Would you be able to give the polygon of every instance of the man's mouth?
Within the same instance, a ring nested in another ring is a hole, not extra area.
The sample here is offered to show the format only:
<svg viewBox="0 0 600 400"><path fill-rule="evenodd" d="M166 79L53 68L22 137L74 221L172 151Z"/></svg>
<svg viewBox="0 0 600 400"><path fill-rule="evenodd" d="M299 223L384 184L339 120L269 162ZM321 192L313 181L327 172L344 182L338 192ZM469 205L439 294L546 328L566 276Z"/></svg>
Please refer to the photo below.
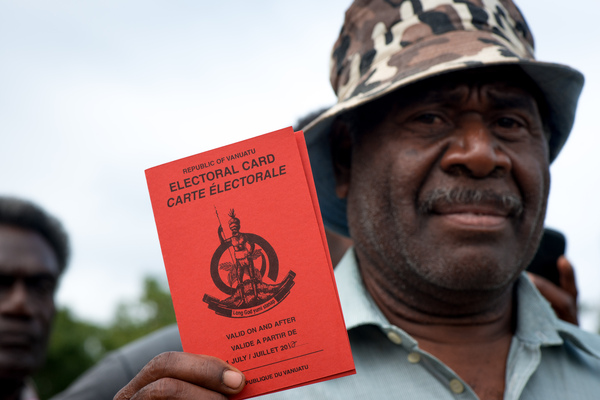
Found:
<svg viewBox="0 0 600 400"><path fill-rule="evenodd" d="M476 227L491 227L498 226L502 224L507 221L507 217L498 215L480 213L462 212L453 212L449 213L438 214L445 217L450 221L458 224L471 226Z"/></svg>
<svg viewBox="0 0 600 400"><path fill-rule="evenodd" d="M25 348L29 348L35 345L36 341L35 335L33 335L27 331L13 331L0 331L0 347Z"/></svg>

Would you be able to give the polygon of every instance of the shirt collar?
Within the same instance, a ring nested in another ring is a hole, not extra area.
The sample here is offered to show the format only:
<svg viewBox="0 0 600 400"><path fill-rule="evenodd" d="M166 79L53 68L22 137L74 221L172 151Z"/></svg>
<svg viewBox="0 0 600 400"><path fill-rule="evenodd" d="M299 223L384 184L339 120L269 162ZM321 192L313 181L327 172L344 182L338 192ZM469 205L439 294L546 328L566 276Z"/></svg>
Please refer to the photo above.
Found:
<svg viewBox="0 0 600 400"><path fill-rule="evenodd" d="M524 272L518 279L516 288L517 308L517 328L515 336L524 342L539 346L555 346L562 345L565 339L590 355L600 358L600 337L558 319L547 302L527 277ZM362 325L376 325L385 331L393 329L411 342L416 344L415 340L399 328L392 326L377 306L363 284L353 248L350 248L334 270L342 309L347 329L350 330Z"/></svg>
<svg viewBox="0 0 600 400"><path fill-rule="evenodd" d="M557 318L548 303L530 281L523 273L519 278L516 284L517 314L517 329L514 335L522 341L532 344L548 346L555 345L561 345L563 341L557 329Z"/></svg>
<svg viewBox="0 0 600 400"><path fill-rule="evenodd" d="M361 277L353 248L351 248L345 254L336 267L335 272L335 276L342 309L347 329L349 330L359 326L372 324L382 326L389 324L385 317L374 302L364 286Z"/></svg>
<svg viewBox="0 0 600 400"><path fill-rule="evenodd" d="M28 377L25 382L25 384L20 394L19 400L39 400L35 386L35 384L32 379Z"/></svg>
<svg viewBox="0 0 600 400"><path fill-rule="evenodd" d="M565 339L583 351L595 357L600 359L600 339L598 335L587 332L574 325L560 320L553 311L548 301L544 298L523 272L517 283L517 331L515 335L523 341L542 346L562 345Z"/></svg>

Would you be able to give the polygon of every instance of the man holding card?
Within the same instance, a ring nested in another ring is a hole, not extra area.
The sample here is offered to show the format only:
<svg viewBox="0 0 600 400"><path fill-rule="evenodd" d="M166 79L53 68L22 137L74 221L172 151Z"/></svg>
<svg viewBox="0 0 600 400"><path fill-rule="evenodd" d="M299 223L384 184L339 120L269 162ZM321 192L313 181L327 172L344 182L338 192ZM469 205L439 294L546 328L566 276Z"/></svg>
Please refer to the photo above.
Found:
<svg viewBox="0 0 600 400"><path fill-rule="evenodd" d="M510 0L430 0L396 1L356 1L347 11L344 25L333 51L331 80L339 102L305 129L321 209L326 226L354 239L354 245L336 269L336 279L358 374L270 395L278 399L337 398L475 398L496 399L541 398L596 398L600 390L600 338L559 320L522 272L534 254L542 232L550 181L549 164L556 158L571 129L584 77L569 67L534 60L533 39L521 14ZM115 398L221 398L242 391L245 377L234 367L212 357L182 353L167 353L156 357Z"/></svg>

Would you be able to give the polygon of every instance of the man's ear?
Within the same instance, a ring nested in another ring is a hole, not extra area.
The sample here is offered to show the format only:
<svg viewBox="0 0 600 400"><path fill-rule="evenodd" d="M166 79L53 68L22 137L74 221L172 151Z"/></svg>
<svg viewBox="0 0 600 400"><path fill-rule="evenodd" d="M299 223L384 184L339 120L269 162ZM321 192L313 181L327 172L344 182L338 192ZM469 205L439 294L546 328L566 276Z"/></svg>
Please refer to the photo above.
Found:
<svg viewBox="0 0 600 400"><path fill-rule="evenodd" d="M352 138L350 134L350 130L348 124L344 121L338 118L333 122L331 130L331 152L336 182L336 195L340 198L346 198L349 192L351 168Z"/></svg>

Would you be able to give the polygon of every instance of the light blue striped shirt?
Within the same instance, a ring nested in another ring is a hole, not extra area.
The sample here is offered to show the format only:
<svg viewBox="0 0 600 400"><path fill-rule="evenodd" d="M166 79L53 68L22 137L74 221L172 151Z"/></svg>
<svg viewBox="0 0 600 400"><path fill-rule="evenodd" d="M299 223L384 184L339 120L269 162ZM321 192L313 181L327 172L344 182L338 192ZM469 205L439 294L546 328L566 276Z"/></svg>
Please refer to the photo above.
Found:
<svg viewBox="0 0 600 400"><path fill-rule="evenodd" d="M353 252L350 249L337 267L335 273L344 316L350 339L357 374L269 395L262 398L273 400L318 399L437 399L479 399L470 387L448 367L431 355L419 349L417 341L405 332L387 321L363 286ZM600 399L600 336L589 333L558 319L547 302L523 274L517 284L517 329L513 338L508 358L504 400L529 399L533 400L564 399Z"/></svg>

